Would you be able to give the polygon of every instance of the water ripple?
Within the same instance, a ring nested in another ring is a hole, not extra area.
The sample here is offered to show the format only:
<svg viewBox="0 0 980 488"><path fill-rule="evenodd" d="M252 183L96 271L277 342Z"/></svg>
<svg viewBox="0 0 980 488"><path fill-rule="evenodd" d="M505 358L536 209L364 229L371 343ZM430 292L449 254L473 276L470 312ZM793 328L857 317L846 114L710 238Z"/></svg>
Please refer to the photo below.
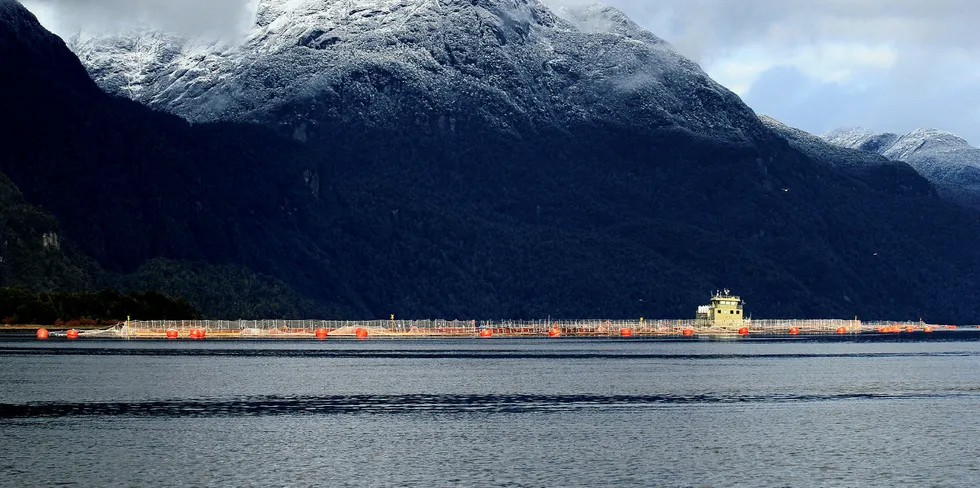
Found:
<svg viewBox="0 0 980 488"><path fill-rule="evenodd" d="M304 414L389 414L412 413L520 413L667 407L674 405L694 405L815 402L857 400L884 400L938 398L975 395L977 391L934 393L875 393L724 395L703 394L685 395L431 395L422 394L402 395L345 395L312 397L266 396L226 399L164 400L160 401L0 404L0 419L51 417L97 416L176 417L262 416Z"/></svg>
<svg viewBox="0 0 980 488"><path fill-rule="evenodd" d="M612 351L574 350L548 351L544 350L510 349L465 350L453 349L386 349L382 350L334 349L245 349L223 348L135 348L69 347L65 348L45 347L12 347L0 347L0 356L49 355L88 356L146 356L257 357L328 358L383 358L406 359L628 359L651 360L717 360L835 358L906 358L929 357L971 357L980 356L980 351L908 352L811 353L674 353L652 353Z"/></svg>

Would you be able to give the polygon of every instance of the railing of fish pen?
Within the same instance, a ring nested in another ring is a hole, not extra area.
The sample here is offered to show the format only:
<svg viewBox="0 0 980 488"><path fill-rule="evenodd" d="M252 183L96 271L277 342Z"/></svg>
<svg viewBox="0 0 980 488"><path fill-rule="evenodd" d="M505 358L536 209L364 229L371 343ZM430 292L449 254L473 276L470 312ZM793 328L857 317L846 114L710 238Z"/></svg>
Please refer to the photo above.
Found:
<svg viewBox="0 0 980 488"><path fill-rule="evenodd" d="M568 320L515 320L491 321L431 319L420 320L187 320L131 321L122 328L124 334L165 334L169 329L184 333L197 329L218 334L235 334L245 336L312 335L320 328L332 335L355 335L358 328L375 335L412 336L473 336L485 330L504 336L530 336L551 335L574 336L618 336L628 331L630 335L680 335L685 333L696 334L719 334L744 332L754 334L820 334L907 331L923 329L927 324L920 322L868 321L837 319L751 319L725 326L713 325L705 320L667 319L648 320L644 319L610 320L600 319Z"/></svg>

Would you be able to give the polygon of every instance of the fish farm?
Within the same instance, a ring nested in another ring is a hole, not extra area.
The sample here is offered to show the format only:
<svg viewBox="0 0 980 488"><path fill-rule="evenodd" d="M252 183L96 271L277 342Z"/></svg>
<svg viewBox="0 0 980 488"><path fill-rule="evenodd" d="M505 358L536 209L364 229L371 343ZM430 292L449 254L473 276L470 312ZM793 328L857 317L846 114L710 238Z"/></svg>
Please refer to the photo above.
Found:
<svg viewBox="0 0 980 488"><path fill-rule="evenodd" d="M875 334L925 334L955 330L958 326L931 324L920 321L862 321L858 319L751 319L744 316L744 301L726 291L715 293L708 305L699 306L694 319L655 319L605 320L599 319L577 320L515 320L493 321L459 320L396 320L393 315L387 320L166 320L145 321L129 320L112 327L90 330L49 331L43 328L37 330L37 338L62 337L77 339L83 337L142 339L293 339L306 338L323 340L330 338L411 338L576 337L721 338L739 337L816 336Z"/></svg>

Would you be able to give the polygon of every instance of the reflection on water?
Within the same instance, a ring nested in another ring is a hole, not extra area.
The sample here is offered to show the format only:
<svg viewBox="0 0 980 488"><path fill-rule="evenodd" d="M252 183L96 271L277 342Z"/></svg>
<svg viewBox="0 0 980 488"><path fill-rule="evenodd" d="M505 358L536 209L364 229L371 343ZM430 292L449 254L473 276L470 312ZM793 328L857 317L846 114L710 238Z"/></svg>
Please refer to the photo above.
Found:
<svg viewBox="0 0 980 488"><path fill-rule="evenodd" d="M832 343L792 342L677 343L607 340L531 341L203 342L106 341L48 342L5 340L0 349L0 486L75 484L82 486L206 485L445 486L891 486L899 484L973 487L980 478L980 467L973 452L980 428L971 420L980 403L980 344L973 342Z"/></svg>

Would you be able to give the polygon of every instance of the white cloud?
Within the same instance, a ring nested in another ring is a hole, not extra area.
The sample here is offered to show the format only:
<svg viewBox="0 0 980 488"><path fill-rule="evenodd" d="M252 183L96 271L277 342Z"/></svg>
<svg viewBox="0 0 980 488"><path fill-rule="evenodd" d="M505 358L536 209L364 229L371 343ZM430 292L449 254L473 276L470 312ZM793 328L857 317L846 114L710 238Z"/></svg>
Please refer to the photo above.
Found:
<svg viewBox="0 0 980 488"><path fill-rule="evenodd" d="M980 97L975 89L980 78L980 36L976 36L976 19L980 18L980 3L968 0L659 0L603 0L627 13L633 20L674 45L682 53L698 61L711 76L740 95L756 110L815 133L842 125L864 125L873 130L903 132L923 125L957 132L977 146L980 142ZM560 4L575 0L544 0L549 4Z"/></svg>
<svg viewBox="0 0 980 488"><path fill-rule="evenodd" d="M66 36L78 31L122 31L139 26L147 26L186 35L225 36L239 34L249 27L256 0L22 0L23 4L38 16L43 25L59 35Z"/></svg>
<svg viewBox="0 0 980 488"><path fill-rule="evenodd" d="M778 66L792 67L812 78L825 83L859 82L862 75L871 72L891 69L898 56L892 47L885 45L873 46L854 43L825 43L814 45L791 46L782 50L760 45L747 45L705 66L706 70L718 81L740 95L746 94L758 78L768 70Z"/></svg>

